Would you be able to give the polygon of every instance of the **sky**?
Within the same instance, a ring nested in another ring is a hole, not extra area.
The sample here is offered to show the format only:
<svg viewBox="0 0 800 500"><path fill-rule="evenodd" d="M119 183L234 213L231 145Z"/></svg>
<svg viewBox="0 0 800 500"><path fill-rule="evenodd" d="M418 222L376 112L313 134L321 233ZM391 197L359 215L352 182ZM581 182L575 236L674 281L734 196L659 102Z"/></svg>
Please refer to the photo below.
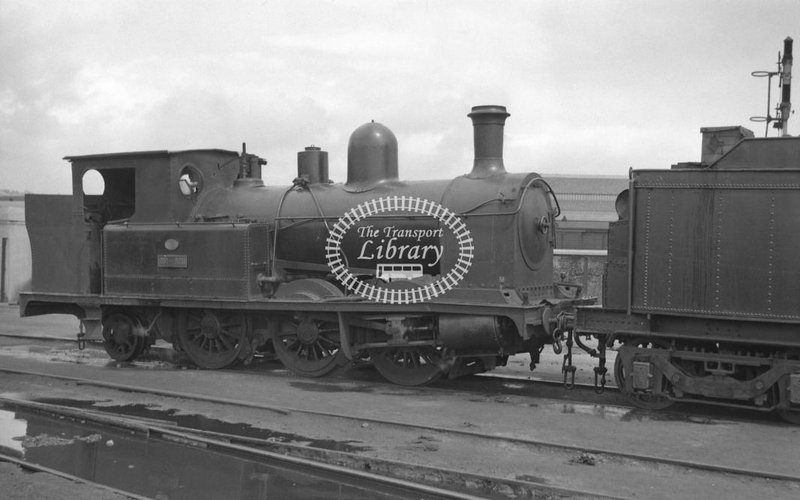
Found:
<svg viewBox="0 0 800 500"><path fill-rule="evenodd" d="M466 115L474 105L504 104L511 115L506 123L504 157L507 171L543 174L627 175L629 168L667 168L675 162L700 160L700 127L744 125L763 137L764 124L748 122L749 117L767 113L767 81L749 75L756 70L774 71L785 37L800 38L800 0L539 1L399 0L137 0L0 0L0 190L69 194L71 190L69 164L63 156L146 150L213 148L248 151L269 160L262 177L271 184L286 185L296 176L296 153L313 144L329 152L330 176L336 182L346 181L347 141L357 127L372 120L388 126L398 138L400 179L449 179L470 171L473 159L472 126ZM789 134L800 133L800 115L789 121Z"/></svg>

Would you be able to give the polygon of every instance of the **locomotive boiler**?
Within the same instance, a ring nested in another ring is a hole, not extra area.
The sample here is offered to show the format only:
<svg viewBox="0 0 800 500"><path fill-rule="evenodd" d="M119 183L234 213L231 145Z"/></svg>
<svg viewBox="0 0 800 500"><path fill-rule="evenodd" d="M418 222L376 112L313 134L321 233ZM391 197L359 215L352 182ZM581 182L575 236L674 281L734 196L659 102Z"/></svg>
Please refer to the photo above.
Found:
<svg viewBox="0 0 800 500"><path fill-rule="evenodd" d="M34 264L32 291L21 296L21 315L68 313L80 318L89 336L101 336L109 354L117 360L133 360L157 338L166 339L202 368L221 368L263 352L273 352L295 374L321 376L343 364L370 360L386 378L401 385L427 384L443 375L454 376L492 369L516 352L530 352L534 363L545 345L558 341L574 320L574 305L586 302L576 285L553 282L554 221L560 209L549 184L536 173L507 173L503 161L503 131L508 114L503 106L477 106L472 109L475 155L471 172L450 180L400 181L396 138L389 128L373 121L360 127L350 136L346 182L336 183L329 178L327 153L314 145L298 153L297 175L289 186L269 186L260 179L264 160L251 153L220 150L154 151L67 157L72 166L73 192L71 196L27 195L26 210ZM87 194L81 181L89 170L99 172L105 184L102 194Z"/></svg>
<svg viewBox="0 0 800 500"><path fill-rule="evenodd" d="M800 424L800 262L796 253L800 243L800 137L787 135L793 42L787 37L778 73L781 79L782 99L773 126L781 131L781 136L756 138L752 132L740 126L703 128L701 161L675 164L668 170L631 170L629 188L617 198L618 221L610 225L602 307L579 308L575 334L599 337L602 349L620 343L614 369L617 385L635 405L645 408L666 408L677 400L777 412L787 419Z"/></svg>

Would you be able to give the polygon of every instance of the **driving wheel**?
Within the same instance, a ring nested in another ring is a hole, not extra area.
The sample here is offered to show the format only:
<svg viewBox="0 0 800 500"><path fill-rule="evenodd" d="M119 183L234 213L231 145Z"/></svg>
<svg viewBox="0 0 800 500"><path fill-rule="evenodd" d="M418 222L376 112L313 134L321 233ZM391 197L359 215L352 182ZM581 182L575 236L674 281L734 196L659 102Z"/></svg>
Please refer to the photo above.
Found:
<svg viewBox="0 0 800 500"><path fill-rule="evenodd" d="M444 373L441 367L442 357L440 351L433 347L428 346L373 348L369 350L370 357L378 372L388 380L398 385L413 386L425 385L433 382L440 378Z"/></svg>
<svg viewBox="0 0 800 500"><path fill-rule="evenodd" d="M124 311L113 311L102 319L102 330L103 344L106 351L112 359L125 362L133 360L141 354L147 346L147 336L138 319Z"/></svg>
<svg viewBox="0 0 800 500"><path fill-rule="evenodd" d="M318 377L328 374L338 366L343 357L340 347L340 338L338 324L330 322L315 320L308 317L282 321L277 331L274 335L273 343L276 354L287 369L298 375L308 377Z"/></svg>
<svg viewBox="0 0 800 500"><path fill-rule="evenodd" d="M246 317L243 313L208 310L188 310L181 313L179 319L178 337L181 346L191 361L201 368L208 369L219 369L232 365L238 358L245 345L247 326Z"/></svg>

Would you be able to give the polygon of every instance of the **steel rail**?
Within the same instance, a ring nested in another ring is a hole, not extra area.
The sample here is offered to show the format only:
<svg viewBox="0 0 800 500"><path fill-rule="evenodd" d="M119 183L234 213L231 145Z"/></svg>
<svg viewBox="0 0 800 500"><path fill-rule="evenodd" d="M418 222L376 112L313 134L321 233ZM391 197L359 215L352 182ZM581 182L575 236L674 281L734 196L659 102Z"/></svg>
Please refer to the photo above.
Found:
<svg viewBox="0 0 800 500"><path fill-rule="evenodd" d="M79 385L85 385L131 392L226 405L284 413L289 412L329 418L369 423L403 429L412 429L474 439L482 439L513 444L539 447L578 453L587 453L622 459L649 463L657 465L667 465L717 473L730 474L765 479L795 482L800 483L800 475L776 473L760 470L740 468L716 464L642 454L623 452L598 448L572 445L545 440L492 435L466 430L437 426L427 426L419 424L413 424L392 420L304 409L286 406L259 404L240 400L127 385L53 374L4 368L0 368L0 372L29 376L36 376L74 382Z"/></svg>
<svg viewBox="0 0 800 500"><path fill-rule="evenodd" d="M481 372L473 376L511 383L524 384L532 386L541 385L555 387L564 386L563 380L557 379L530 378L518 375L503 374L496 371ZM15 338L68 343L76 342L75 339L61 337L43 336L32 336L21 334L10 334L0 333L0 338ZM597 393L596 387L592 384L579 382L574 384L570 390L577 389L576 393L583 391L591 391ZM676 400L676 403L683 403L700 402L705 405L731 408L727 405L707 400ZM605 391L619 393L619 390L612 378L605 386ZM767 410L746 406L737 406L736 409L759 412L765 414L773 410ZM149 353L155 353L161 350L173 350L170 346L154 346L150 346ZM102 340L89 340L86 344L98 349L102 348ZM427 387L426 390L447 392L451 389L445 388ZM638 407L631 405L622 405L618 401L615 406L636 410ZM704 414L697 414L697 418L702 418ZM744 420L756 422L759 420L749 419ZM492 393L496 395L505 393ZM515 395L512 391L508 394Z"/></svg>
<svg viewBox="0 0 800 500"><path fill-rule="evenodd" d="M528 378L521 376L516 376L504 374L496 372L489 371L487 372L475 374L476 377L481 377L506 381L510 383L541 384L555 386L564 386L563 380L551 380L539 378ZM594 392L596 388L593 384L578 382L572 385L573 388L590 390ZM612 382L607 383L605 387L605 391L618 392L616 384ZM632 406L630 408L636 408Z"/></svg>
<svg viewBox="0 0 800 500"><path fill-rule="evenodd" d="M0 333L0 338L21 339L41 341L45 341L64 342L73 343L77 342L76 336L78 332L76 332L73 337L61 337L41 335L16 334L10 333ZM86 342L102 345L102 339L87 339Z"/></svg>
<svg viewBox="0 0 800 500"><path fill-rule="evenodd" d="M523 383L553 385L563 385L563 380L550 380L538 378L531 379L520 376L511 376L491 371L475 374L475 376ZM0 338L21 339L48 342L74 343L79 342L74 338L47 336L35 336L23 334L16 334L0 333ZM99 339L86 339L87 346L97 347L102 350L103 341ZM594 390L594 385L586 383L575 383L574 387L580 389ZM165 346L161 347L154 345L149 348L150 352L160 349L172 350L171 346ZM616 389L616 385L612 381L606 385L607 389Z"/></svg>
<svg viewBox="0 0 800 500"><path fill-rule="evenodd" d="M297 467L327 472L438 497L470 500L484 498L463 493L471 489L482 489L481 495L491 494L496 497L525 498L540 493L556 496L564 495L611 499L622 498L575 489L555 487L538 483L461 472L456 470L423 466L400 461L360 456L354 453L318 448L312 446L272 441L233 434L183 427L175 427L171 422L148 418L125 416L99 410L77 409L67 406L0 397L0 404L82 421L91 421L113 428L142 434L149 438L159 438L166 441L247 455L256 458L282 462ZM432 486L408 479L409 475L421 478L435 478L434 483L455 485L461 491Z"/></svg>
<svg viewBox="0 0 800 500"><path fill-rule="evenodd" d="M11 463L16 465L26 470L50 474L70 481L102 490L122 496L137 500L151 500L150 497L143 496L123 490L92 481L54 469L23 460L1 453L0 454L0 461Z"/></svg>

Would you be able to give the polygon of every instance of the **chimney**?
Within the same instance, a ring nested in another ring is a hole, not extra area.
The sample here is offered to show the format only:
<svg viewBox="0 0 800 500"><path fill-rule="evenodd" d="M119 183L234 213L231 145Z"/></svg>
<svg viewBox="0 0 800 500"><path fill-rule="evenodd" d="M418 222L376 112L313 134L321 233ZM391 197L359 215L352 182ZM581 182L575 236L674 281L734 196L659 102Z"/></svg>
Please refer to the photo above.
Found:
<svg viewBox="0 0 800 500"><path fill-rule="evenodd" d="M474 147L475 155L473 169L467 176L468 178L479 179L506 173L503 161L503 140L505 119L510 115L504 106L494 105L474 106L468 116L472 119L474 128Z"/></svg>

